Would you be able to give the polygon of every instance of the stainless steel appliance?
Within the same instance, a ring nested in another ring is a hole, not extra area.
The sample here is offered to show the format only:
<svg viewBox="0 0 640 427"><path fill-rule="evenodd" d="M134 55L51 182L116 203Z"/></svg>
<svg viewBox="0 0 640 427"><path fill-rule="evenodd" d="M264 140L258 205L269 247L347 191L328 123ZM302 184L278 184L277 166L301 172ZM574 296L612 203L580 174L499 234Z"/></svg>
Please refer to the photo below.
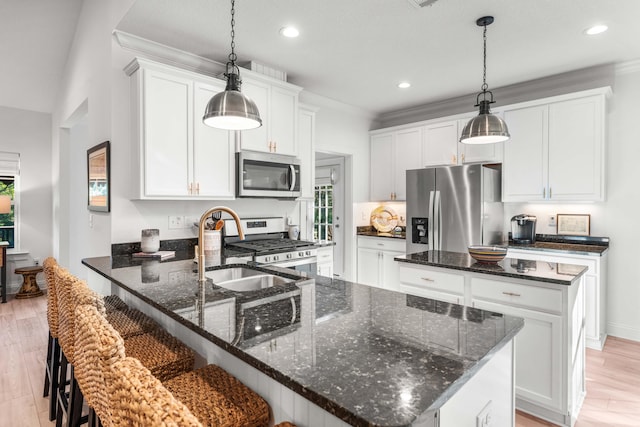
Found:
<svg viewBox="0 0 640 427"><path fill-rule="evenodd" d="M315 274L317 270L317 250L314 242L299 240L293 240L286 237L287 233L283 218L277 217L267 217L263 218L257 218L241 219L240 222L245 234L245 240L239 240L235 220L225 220L225 247L236 249L253 254L253 261L261 265L270 265L288 268Z"/></svg>
<svg viewBox="0 0 640 427"><path fill-rule="evenodd" d="M237 165L236 172L236 192L238 197L278 198L283 199L297 198L301 195L300 182L300 160L292 156L279 154L250 151L241 151L236 154Z"/></svg>
<svg viewBox="0 0 640 427"><path fill-rule="evenodd" d="M519 214L511 218L511 240L516 244L530 244L535 243L536 237L536 225L537 219L535 216L524 214Z"/></svg>
<svg viewBox="0 0 640 427"><path fill-rule="evenodd" d="M407 253L414 253L429 250L440 250L466 253L469 245L476 244L503 244L503 205L501 199L501 164L467 164L467 165L449 166L411 170L406 172L407 192L407 217L408 223L406 241Z"/></svg>

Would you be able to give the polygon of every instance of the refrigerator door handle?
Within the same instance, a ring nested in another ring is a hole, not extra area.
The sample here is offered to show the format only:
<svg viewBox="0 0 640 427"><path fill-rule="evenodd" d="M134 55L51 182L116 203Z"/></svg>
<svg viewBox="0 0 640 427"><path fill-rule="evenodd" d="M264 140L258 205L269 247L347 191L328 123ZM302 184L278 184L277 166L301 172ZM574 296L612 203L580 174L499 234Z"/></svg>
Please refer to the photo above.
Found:
<svg viewBox="0 0 640 427"><path fill-rule="evenodd" d="M428 237L428 250L434 250L434 219L435 221L434 214L434 198L435 192L430 190L429 195L429 203L427 231Z"/></svg>
<svg viewBox="0 0 640 427"><path fill-rule="evenodd" d="M441 238L442 238L441 234L442 230L441 223L441 196L440 191L435 191L434 204L434 245L433 250L441 250Z"/></svg>

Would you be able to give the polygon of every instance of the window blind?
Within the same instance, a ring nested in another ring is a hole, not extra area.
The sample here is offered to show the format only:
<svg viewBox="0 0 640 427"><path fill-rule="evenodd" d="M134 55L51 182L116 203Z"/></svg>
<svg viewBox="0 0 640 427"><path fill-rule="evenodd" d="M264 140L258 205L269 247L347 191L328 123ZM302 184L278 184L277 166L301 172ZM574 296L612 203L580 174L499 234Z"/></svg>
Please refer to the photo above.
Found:
<svg viewBox="0 0 640 427"><path fill-rule="evenodd" d="M0 175L9 176L19 176L20 172L20 154L18 153L4 152L0 151Z"/></svg>

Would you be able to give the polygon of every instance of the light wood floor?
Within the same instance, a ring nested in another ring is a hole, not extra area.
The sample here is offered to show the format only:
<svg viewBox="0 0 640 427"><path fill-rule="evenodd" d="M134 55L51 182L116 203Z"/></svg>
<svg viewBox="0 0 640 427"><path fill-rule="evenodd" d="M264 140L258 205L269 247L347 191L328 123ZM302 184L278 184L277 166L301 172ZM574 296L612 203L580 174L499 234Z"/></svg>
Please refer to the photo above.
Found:
<svg viewBox="0 0 640 427"><path fill-rule="evenodd" d="M16 300L10 296L6 304L0 304L0 427L20 427L53 426L48 420L48 399L42 396L48 326L46 316L46 296L24 300ZM587 397L582 408L576 427L629 426L640 427L640 343L616 338L608 338L603 352L587 349ZM516 419L516 427L554 426L553 424L539 420L526 414L518 413Z"/></svg>

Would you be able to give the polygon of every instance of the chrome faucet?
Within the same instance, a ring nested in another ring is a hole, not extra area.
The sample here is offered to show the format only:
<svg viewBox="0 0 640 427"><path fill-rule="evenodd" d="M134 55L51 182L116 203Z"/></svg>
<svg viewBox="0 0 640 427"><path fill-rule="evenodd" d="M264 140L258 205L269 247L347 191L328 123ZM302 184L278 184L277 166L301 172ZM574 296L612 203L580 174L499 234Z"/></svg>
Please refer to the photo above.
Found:
<svg viewBox="0 0 640 427"><path fill-rule="evenodd" d="M206 283L205 271L204 238L204 225L211 214L215 212L225 212L231 215L235 221L237 228L240 240L244 240L244 235L239 217L236 212L229 208L222 206L218 206L207 210L201 217L198 226L199 230L198 231L198 279L201 284Z"/></svg>

